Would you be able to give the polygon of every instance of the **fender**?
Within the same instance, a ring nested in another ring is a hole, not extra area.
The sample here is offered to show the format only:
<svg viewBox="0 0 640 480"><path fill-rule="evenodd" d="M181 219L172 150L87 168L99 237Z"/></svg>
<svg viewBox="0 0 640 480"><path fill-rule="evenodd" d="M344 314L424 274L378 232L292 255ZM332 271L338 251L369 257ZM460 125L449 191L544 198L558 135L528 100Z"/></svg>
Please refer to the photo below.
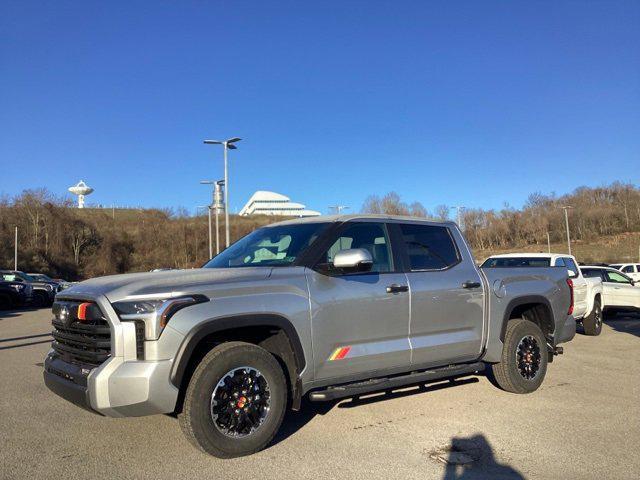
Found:
<svg viewBox="0 0 640 480"><path fill-rule="evenodd" d="M503 343L505 337L507 324L513 311L518 307L522 305L535 303L544 304L550 313L554 324L554 330L555 328L556 320L550 302L546 297L537 295L529 295L512 299L507 305L504 315L500 333L500 339Z"/></svg>
<svg viewBox="0 0 640 480"><path fill-rule="evenodd" d="M190 330L183 340L175 356L170 376L171 383L179 389L190 359L198 343L207 336L221 331L252 326L273 327L283 330L289 339L295 358L297 372L301 372L306 364L303 349L298 335L292 323L283 316L272 314L250 314L210 319L199 324Z"/></svg>

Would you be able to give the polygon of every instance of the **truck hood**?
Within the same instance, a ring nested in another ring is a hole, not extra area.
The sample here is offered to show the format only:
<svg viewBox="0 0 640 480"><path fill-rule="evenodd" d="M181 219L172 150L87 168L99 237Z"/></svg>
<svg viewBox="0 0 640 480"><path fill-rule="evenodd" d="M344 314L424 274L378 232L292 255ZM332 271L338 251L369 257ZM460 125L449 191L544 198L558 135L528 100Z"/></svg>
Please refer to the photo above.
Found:
<svg viewBox="0 0 640 480"><path fill-rule="evenodd" d="M132 296L167 297L178 296L188 293L198 293L207 294L207 290L220 284L230 284L249 281L264 280L270 276L272 269L263 267L244 267L221 269L205 268L186 270L178 270L125 274L99 277L78 283L64 290L58 295L62 297L69 295L86 296L92 298L101 295L106 296L112 303Z"/></svg>

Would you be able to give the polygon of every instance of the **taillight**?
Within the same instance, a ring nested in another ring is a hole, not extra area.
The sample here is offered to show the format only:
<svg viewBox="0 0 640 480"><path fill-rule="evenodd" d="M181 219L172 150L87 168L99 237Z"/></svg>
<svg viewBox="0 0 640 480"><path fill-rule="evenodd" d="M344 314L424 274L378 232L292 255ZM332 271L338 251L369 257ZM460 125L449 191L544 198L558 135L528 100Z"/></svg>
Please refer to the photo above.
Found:
<svg viewBox="0 0 640 480"><path fill-rule="evenodd" d="M566 280L568 287L569 285L570 297L570 305L568 311L568 315L570 315L573 313L574 305L574 299L573 282L570 278Z"/></svg>

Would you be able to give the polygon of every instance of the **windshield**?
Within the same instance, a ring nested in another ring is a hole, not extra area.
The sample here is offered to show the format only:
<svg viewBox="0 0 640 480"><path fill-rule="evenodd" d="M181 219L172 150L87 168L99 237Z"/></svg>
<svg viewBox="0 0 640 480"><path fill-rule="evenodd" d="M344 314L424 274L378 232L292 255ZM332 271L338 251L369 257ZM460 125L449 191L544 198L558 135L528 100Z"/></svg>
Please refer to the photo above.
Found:
<svg viewBox="0 0 640 480"><path fill-rule="evenodd" d="M31 277L39 281L52 281L52 279L46 275L42 274L29 274Z"/></svg>
<svg viewBox="0 0 640 480"><path fill-rule="evenodd" d="M550 258L540 257L501 257L497 258L489 258L480 266L485 268L500 267L550 267Z"/></svg>
<svg viewBox="0 0 640 480"><path fill-rule="evenodd" d="M20 278L21 279L28 282L33 282L36 280L34 279L28 275L22 272L2 272L0 275L1 275L3 280L8 281L20 281Z"/></svg>
<svg viewBox="0 0 640 480"><path fill-rule="evenodd" d="M303 223L301 224L287 225L261 228L245 236L205 264L203 268L225 268L267 266L285 266L292 265L296 260L317 238L328 223Z"/></svg>

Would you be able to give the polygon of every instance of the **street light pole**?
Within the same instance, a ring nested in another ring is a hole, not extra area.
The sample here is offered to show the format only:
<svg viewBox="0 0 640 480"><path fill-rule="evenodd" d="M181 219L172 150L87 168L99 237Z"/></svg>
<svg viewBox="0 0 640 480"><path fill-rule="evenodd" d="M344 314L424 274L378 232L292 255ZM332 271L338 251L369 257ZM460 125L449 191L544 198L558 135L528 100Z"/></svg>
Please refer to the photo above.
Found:
<svg viewBox="0 0 640 480"><path fill-rule="evenodd" d="M220 253L219 228L219 214L221 199L221 189L224 184L224 180L219 180L215 182L214 197L214 203L213 203L215 211L216 240L216 254Z"/></svg>
<svg viewBox="0 0 640 480"><path fill-rule="evenodd" d="M551 252L550 235L548 231L546 232L548 248L548 253L552 253Z"/></svg>
<svg viewBox="0 0 640 480"><path fill-rule="evenodd" d="M223 142L224 158L224 198L225 220L225 248L228 248L230 243L230 236L229 213L228 183L228 142Z"/></svg>
<svg viewBox="0 0 640 480"><path fill-rule="evenodd" d="M463 208L464 210L464 206L455 206L450 208L454 209L454 207L457 211L457 223L460 230L462 230L462 223L461 212Z"/></svg>
<svg viewBox="0 0 640 480"><path fill-rule="evenodd" d="M214 191L212 188L212 203L208 207L208 229L209 259L213 258L212 235L212 225L211 210L213 206ZM200 181L200 184L209 185L214 185L215 187L215 182L211 181Z"/></svg>
<svg viewBox="0 0 640 480"><path fill-rule="evenodd" d="M211 205L208 205L204 206L198 206L197 209L201 209L206 208L208 209L208 230L209 236L208 234L209 255L209 259L213 258L212 251L212 232L211 211Z"/></svg>
<svg viewBox="0 0 640 480"><path fill-rule="evenodd" d="M229 207L228 188L228 149L238 149L234 144L242 139L235 137L224 141L212 140L204 140L204 144L218 144L223 145L224 161L224 184L225 188L224 192L225 226L226 247L228 247L230 243Z"/></svg>
<svg viewBox="0 0 640 480"><path fill-rule="evenodd" d="M16 225L15 229L14 246L14 270L18 271L17 270L17 265L18 245L18 228Z"/></svg>
<svg viewBox="0 0 640 480"><path fill-rule="evenodd" d="M574 208L570 206L563 206L562 209L564 210L565 222L567 238L568 250L569 255L572 255L571 251L570 234L568 218L568 210Z"/></svg>

